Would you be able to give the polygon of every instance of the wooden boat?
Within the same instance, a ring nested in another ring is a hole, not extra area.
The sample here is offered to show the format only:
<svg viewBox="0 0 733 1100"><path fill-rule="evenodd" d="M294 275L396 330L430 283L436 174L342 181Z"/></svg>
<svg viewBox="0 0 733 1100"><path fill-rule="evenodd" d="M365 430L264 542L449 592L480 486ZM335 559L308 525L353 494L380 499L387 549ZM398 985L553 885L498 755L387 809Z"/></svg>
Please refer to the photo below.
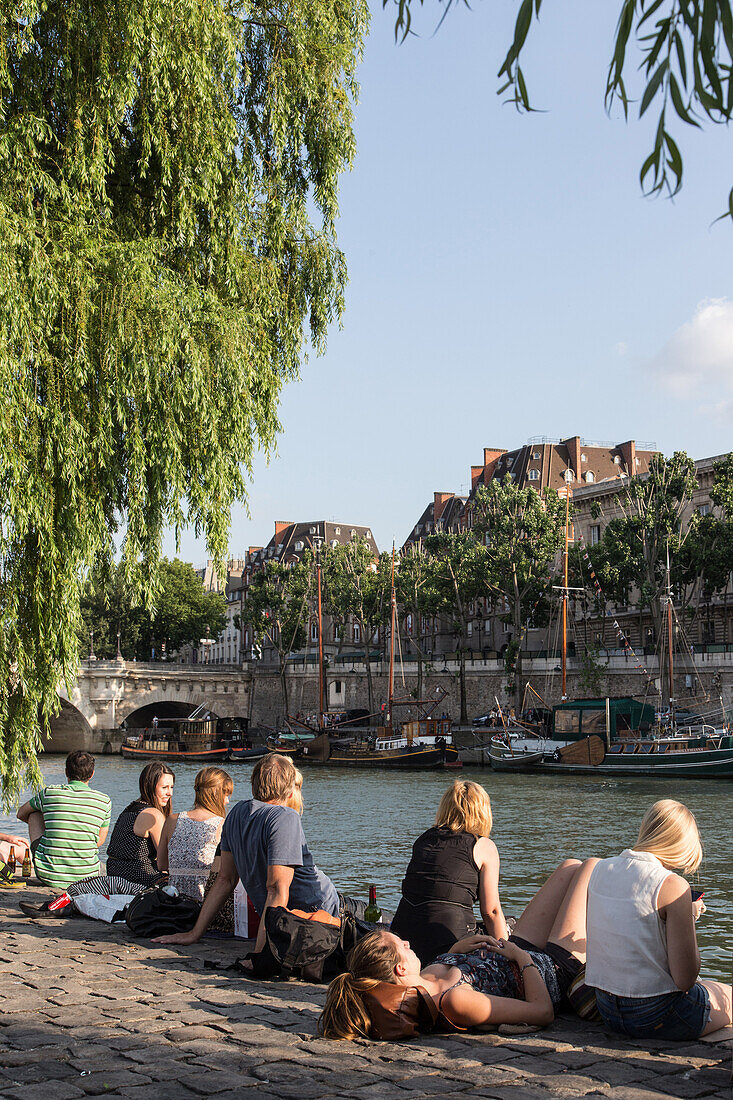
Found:
<svg viewBox="0 0 733 1100"><path fill-rule="evenodd" d="M253 747L247 741L248 719L244 717L219 719L190 717L182 720L164 720L156 726L144 728L128 734L120 749L123 758L133 760L148 760L157 759L195 763L225 763L231 760L230 753L239 749Z"/></svg>
<svg viewBox="0 0 733 1100"><path fill-rule="evenodd" d="M717 729L711 725L679 728L666 732L655 725L655 708L629 697L617 699L584 699L564 703L553 708L552 726L546 737L522 736L517 733L494 734L490 744L491 767L498 771L526 771L566 774L691 778L733 778L733 738L727 728Z"/></svg>
<svg viewBox="0 0 733 1100"><path fill-rule="evenodd" d="M332 767L382 768L419 770L440 768L459 764L458 751L452 742L451 721L447 718L433 718L428 716L404 722L398 730L380 726L370 735L348 741L341 739L334 741L325 733L303 748L301 759L303 763L326 765Z"/></svg>

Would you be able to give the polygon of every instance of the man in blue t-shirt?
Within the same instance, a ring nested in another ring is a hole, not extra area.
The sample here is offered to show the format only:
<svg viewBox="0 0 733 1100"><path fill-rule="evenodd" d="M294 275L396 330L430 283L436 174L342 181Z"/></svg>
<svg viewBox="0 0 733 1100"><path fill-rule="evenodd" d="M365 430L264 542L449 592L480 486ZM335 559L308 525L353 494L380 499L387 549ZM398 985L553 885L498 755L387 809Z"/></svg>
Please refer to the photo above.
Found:
<svg viewBox="0 0 733 1100"><path fill-rule="evenodd" d="M331 880L316 867L304 837L300 816L292 807L296 786L296 770L289 757L273 753L262 758L254 767L251 779L254 798L236 805L226 817L222 831L220 872L202 907L198 920L191 932L156 938L158 942L188 945L197 942L240 880L262 918L268 908L281 906L309 911L320 909L338 917L341 900ZM262 919L254 950L260 951L265 941L265 923Z"/></svg>

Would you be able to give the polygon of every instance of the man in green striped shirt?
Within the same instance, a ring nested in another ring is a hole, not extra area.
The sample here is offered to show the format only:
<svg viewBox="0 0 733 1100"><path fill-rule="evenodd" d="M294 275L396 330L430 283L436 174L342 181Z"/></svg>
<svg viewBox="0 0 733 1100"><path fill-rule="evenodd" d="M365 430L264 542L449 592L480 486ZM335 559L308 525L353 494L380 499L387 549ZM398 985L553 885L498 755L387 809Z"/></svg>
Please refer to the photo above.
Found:
<svg viewBox="0 0 733 1100"><path fill-rule="evenodd" d="M100 873L98 850L106 838L110 822L111 802L107 795L88 787L95 770L95 758L85 751L75 751L67 757L65 768L68 784L47 786L18 809L17 817L28 825L36 876L44 885L64 889L71 883Z"/></svg>

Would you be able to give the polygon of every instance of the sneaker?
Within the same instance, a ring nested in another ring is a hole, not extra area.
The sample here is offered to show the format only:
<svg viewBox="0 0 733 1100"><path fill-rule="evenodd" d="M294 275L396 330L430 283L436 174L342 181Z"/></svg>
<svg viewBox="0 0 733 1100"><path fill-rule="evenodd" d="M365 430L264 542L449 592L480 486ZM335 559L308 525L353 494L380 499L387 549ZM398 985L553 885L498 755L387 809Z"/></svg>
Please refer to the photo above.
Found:
<svg viewBox="0 0 733 1100"><path fill-rule="evenodd" d="M19 902L19 906L23 913L32 918L57 918L66 919L74 914L73 903L68 894L64 893L59 897L48 900L38 907L26 902Z"/></svg>

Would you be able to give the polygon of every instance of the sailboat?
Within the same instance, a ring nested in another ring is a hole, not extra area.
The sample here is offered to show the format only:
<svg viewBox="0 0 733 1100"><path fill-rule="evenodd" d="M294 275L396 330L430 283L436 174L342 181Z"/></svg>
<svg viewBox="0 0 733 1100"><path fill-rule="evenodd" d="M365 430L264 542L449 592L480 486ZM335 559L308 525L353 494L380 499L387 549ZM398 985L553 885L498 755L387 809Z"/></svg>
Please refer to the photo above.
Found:
<svg viewBox="0 0 733 1100"><path fill-rule="evenodd" d="M393 546L391 582L391 625L388 697L384 712L385 720L374 732L368 730L361 737L350 740L334 739L325 729L310 744L302 745L299 759L303 762L339 767L406 769L429 769L459 766L458 751L453 743L451 719L446 716L434 717L433 712L447 694L442 688L437 690L434 697L428 700L394 700L394 643L397 627L397 604L394 578L395 566L395 551ZM400 723L394 721L394 709L400 706L420 707L420 716ZM322 659L319 682L321 711L323 698Z"/></svg>
<svg viewBox="0 0 733 1100"><path fill-rule="evenodd" d="M721 727L702 722L685 726L677 722L673 693L673 603L668 560L666 593L663 598L666 606L669 703L669 721L661 724L652 705L630 697L577 699L570 702L567 697L567 606L568 594L569 497L566 497L564 584L562 588L562 702L552 708L546 731L540 734L506 728L492 736L488 753L492 768L499 771L685 778L733 778L733 737L726 719Z"/></svg>

